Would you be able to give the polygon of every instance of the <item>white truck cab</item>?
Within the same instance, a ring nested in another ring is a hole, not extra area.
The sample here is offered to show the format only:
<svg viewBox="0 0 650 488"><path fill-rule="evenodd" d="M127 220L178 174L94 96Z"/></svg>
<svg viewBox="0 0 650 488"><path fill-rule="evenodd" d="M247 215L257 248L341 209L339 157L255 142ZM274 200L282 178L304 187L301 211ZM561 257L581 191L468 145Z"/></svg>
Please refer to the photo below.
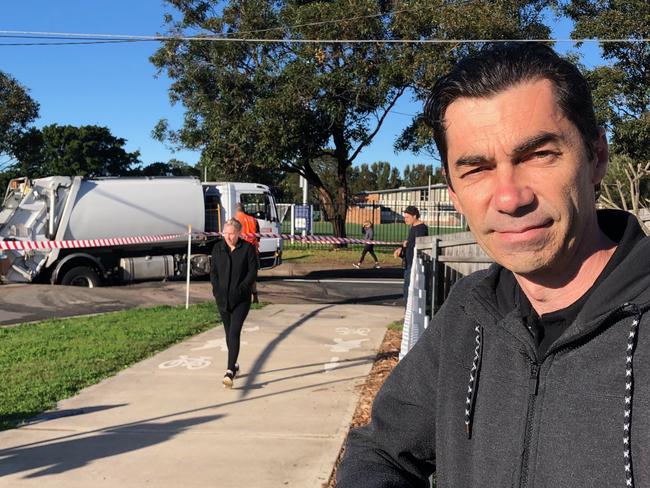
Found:
<svg viewBox="0 0 650 488"><path fill-rule="evenodd" d="M203 182L205 196L206 216L205 224L206 232L219 232L227 219L235 217L237 203L241 203L244 212L255 217L259 224L261 234L273 234L279 237L266 237L260 239L259 253L261 268L268 268L281 263L282 241L280 237L280 224L274 199L268 187L262 184L233 182ZM218 209L224 209L221 213Z"/></svg>

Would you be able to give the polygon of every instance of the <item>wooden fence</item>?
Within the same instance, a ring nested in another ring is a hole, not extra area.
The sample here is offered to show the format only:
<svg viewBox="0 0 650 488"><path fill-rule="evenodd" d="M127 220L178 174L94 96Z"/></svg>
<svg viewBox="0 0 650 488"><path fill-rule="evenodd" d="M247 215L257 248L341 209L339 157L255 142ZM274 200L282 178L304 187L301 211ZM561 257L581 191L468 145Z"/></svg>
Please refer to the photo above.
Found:
<svg viewBox="0 0 650 488"><path fill-rule="evenodd" d="M432 317L442 304L454 284L461 278L481 269L485 269L494 262L482 249L477 243L471 232L455 233L451 236L430 236L418 238L416 243L418 255L422 257L425 264L427 307L427 315Z"/></svg>

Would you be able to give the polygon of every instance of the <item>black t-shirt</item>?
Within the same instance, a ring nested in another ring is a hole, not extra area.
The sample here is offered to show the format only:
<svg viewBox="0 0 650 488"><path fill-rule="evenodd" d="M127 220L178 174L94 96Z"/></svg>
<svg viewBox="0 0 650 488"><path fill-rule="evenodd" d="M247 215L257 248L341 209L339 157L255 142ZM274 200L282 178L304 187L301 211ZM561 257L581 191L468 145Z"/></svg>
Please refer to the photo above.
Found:
<svg viewBox="0 0 650 488"><path fill-rule="evenodd" d="M416 238L428 235L428 228L425 224L421 223L410 227L408 236L407 241L407 246L405 250L405 254L406 268L409 270L413 261Z"/></svg>
<svg viewBox="0 0 650 488"><path fill-rule="evenodd" d="M542 359L549 348L563 333L575 319L592 293L624 259L643 235L636 233L624 236L625 227L617 227L605 232L611 240L618 243L616 250L592 286L577 301L565 308L539 316L532 306L511 272L505 269L501 270L497 287L497 304L499 309L506 312L518 307L526 326L535 339L538 351L538 358Z"/></svg>

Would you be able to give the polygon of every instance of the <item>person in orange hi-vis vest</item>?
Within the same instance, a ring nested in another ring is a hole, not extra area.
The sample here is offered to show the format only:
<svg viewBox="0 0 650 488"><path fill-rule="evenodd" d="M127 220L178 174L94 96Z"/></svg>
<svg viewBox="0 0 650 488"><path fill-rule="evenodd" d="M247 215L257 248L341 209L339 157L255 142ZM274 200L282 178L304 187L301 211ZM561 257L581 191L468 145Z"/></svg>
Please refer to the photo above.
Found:
<svg viewBox="0 0 650 488"><path fill-rule="evenodd" d="M242 226L241 235L244 240L252 244L256 252L258 259L258 269L259 267L259 242L260 238L256 236L259 234L259 224L256 218L250 215L245 212L241 203L238 203L235 208L236 212L235 215L235 219L239 221ZM259 303L256 281L254 282L252 288L252 303Z"/></svg>

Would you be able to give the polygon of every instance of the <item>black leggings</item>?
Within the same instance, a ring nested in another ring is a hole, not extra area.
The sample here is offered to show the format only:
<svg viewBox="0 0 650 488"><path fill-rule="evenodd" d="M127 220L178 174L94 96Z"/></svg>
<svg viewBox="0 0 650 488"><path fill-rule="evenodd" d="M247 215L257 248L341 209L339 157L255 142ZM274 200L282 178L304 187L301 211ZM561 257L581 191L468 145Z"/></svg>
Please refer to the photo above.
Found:
<svg viewBox="0 0 650 488"><path fill-rule="evenodd" d="M366 255L366 254L370 254L373 258L375 262L378 262L378 258L374 252L374 245L370 244L366 244L363 249L362 252L361 256L359 260L359 264L363 262Z"/></svg>
<svg viewBox="0 0 650 488"><path fill-rule="evenodd" d="M233 310L229 311L219 307L219 312L224 326L226 342L228 350L228 356L227 369L234 372L240 349L240 338L243 325L250 309L251 301L245 301L235 306Z"/></svg>

